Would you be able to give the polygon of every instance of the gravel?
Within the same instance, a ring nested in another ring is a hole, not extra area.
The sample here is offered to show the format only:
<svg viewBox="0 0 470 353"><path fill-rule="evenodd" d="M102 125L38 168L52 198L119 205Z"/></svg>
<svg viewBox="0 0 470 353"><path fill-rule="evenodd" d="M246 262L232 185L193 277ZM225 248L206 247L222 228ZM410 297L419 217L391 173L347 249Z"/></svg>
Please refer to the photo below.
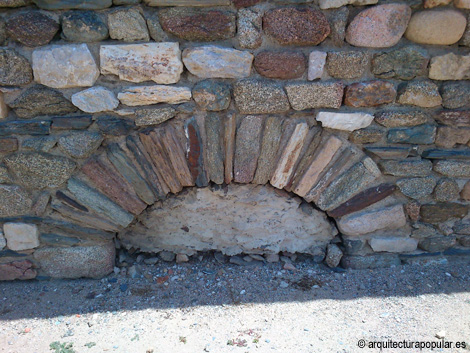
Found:
<svg viewBox="0 0 470 353"><path fill-rule="evenodd" d="M402 340L440 342L439 335L446 342L466 342L470 348L470 258L457 257L427 265L423 262L385 269L369 270L344 270L313 263L310 258L299 256L286 267L287 262L265 263L261 261L237 262L241 265L216 260L213 254L208 253L184 263L159 261L149 266L140 256L138 263L129 256L111 275L100 280L17 281L0 283L0 352L58 352L62 353L81 352L279 352L372 352L380 349L358 349L358 340L375 341ZM425 352L429 350L384 349L385 352ZM437 349L434 351L457 352L467 350ZM126 272L133 267L130 278Z"/></svg>

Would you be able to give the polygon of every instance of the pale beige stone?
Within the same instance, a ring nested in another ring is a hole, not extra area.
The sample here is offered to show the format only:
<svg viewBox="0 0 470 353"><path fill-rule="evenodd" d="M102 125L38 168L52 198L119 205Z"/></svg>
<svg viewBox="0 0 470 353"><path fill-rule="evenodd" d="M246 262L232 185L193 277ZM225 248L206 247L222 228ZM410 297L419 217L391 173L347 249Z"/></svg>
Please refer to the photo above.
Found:
<svg viewBox="0 0 470 353"><path fill-rule="evenodd" d="M301 207L302 199L298 197L292 197L278 192L268 185L240 184L231 184L218 189L206 188L192 188L181 194L173 196L150 207L137 224L121 232L118 236L123 246L138 248L143 251L155 252L163 250L181 254L192 255L199 251L217 250L229 255L234 255L242 253L253 254L276 254L282 251L308 253L314 252L317 245L326 246L337 232L333 224L329 222L325 214L308 205Z"/></svg>
<svg viewBox="0 0 470 353"><path fill-rule="evenodd" d="M17 251L31 249L35 248L39 246L39 232L37 226L33 224L17 223L5 223L3 226L4 235L7 241L7 247L12 250Z"/></svg>
<svg viewBox="0 0 470 353"><path fill-rule="evenodd" d="M412 17L408 25L405 35L406 38L412 41L420 44L449 45L453 44L459 41L465 31L466 25L466 17L458 11L451 9L436 9L434 10L427 10L415 13Z"/></svg>
<svg viewBox="0 0 470 353"><path fill-rule="evenodd" d="M396 206L387 207L370 211L365 211L352 214L342 218L337 223L338 227L342 234L356 236L371 233L380 230L391 229L395 229L403 227L406 225L406 217L402 205L394 205Z"/></svg>
<svg viewBox="0 0 470 353"><path fill-rule="evenodd" d="M449 53L444 55L435 57L432 58L430 63L429 78L436 80L462 80L470 78L470 55L465 56L459 55L453 53Z"/></svg>
<svg viewBox="0 0 470 353"><path fill-rule="evenodd" d="M411 252L417 249L418 239L413 238L395 237L382 237L378 238L373 238L368 241L372 249L376 252L391 252L398 253Z"/></svg>
<svg viewBox="0 0 470 353"><path fill-rule="evenodd" d="M323 74L324 68L326 62L327 54L326 52L316 51L312 51L309 56L308 73L308 80L312 81L313 80L321 78Z"/></svg>
<svg viewBox="0 0 470 353"><path fill-rule="evenodd" d="M350 5L361 6L377 4L379 0L319 0L319 5L321 9L325 9L338 8L346 5Z"/></svg>
<svg viewBox="0 0 470 353"><path fill-rule="evenodd" d="M338 130L353 131L359 129L364 128L370 125L374 119L373 115L365 113L346 113L324 112L319 112L315 120L322 122L322 126L325 128L337 129Z"/></svg>
<svg viewBox="0 0 470 353"><path fill-rule="evenodd" d="M0 119L5 119L8 115L8 108L4 100L4 96L3 92L0 92Z"/></svg>
<svg viewBox="0 0 470 353"><path fill-rule="evenodd" d="M327 166L331 161L342 145L342 141L338 138L334 136L330 136L327 140L315 155L310 165L304 174L299 181L297 185L293 191L300 196L303 197L315 186L319 179L321 174Z"/></svg>
<svg viewBox="0 0 470 353"><path fill-rule="evenodd" d="M118 98L122 104L130 106L150 105L153 104L164 103L177 104L190 101L191 99L191 89L187 87L179 87L160 85L155 85L153 86L147 86L129 87L118 94Z"/></svg>
<svg viewBox="0 0 470 353"><path fill-rule="evenodd" d="M453 0L424 0L423 8L431 8L439 6L443 6L448 4Z"/></svg>
<svg viewBox="0 0 470 353"><path fill-rule="evenodd" d="M454 6L458 8L469 9L470 9L470 0L454 0Z"/></svg>
<svg viewBox="0 0 470 353"><path fill-rule="evenodd" d="M230 48L226 48L214 46L205 46L185 49L182 56L184 64L192 74L201 78L244 78L250 75L252 63L254 57L251 53Z"/></svg>
<svg viewBox="0 0 470 353"><path fill-rule="evenodd" d="M308 133L308 125L305 123L297 124L281 156L276 168L270 181L273 186L279 189L284 188L287 184L294 170L294 167L302 149L305 139Z"/></svg>
<svg viewBox="0 0 470 353"><path fill-rule="evenodd" d="M96 86L76 93L71 96L71 100L73 104L81 110L85 112L92 113L107 111L111 111L115 109L119 105L119 101L116 98L113 92L105 88L100 86Z"/></svg>
<svg viewBox="0 0 470 353"><path fill-rule="evenodd" d="M86 87L93 85L99 76L99 70L86 44L74 44L72 45L49 46L34 50L32 54L32 65L35 81L46 86L57 88Z"/></svg>
<svg viewBox="0 0 470 353"><path fill-rule="evenodd" d="M162 43L153 43L118 45L101 45L100 52L101 73L104 75L113 74L119 76L119 79L137 83L151 80L159 84L170 84L178 82L183 71L183 64L181 60L181 53L178 42L166 42Z"/></svg>

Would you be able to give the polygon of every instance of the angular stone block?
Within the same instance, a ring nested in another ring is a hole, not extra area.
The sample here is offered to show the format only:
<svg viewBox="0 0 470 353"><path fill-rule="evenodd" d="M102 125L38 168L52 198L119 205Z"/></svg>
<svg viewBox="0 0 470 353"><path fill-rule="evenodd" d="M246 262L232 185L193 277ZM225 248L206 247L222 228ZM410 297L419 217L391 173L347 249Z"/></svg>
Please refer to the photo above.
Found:
<svg viewBox="0 0 470 353"><path fill-rule="evenodd" d="M263 118L259 116L247 116L242 121L236 133L236 140L234 160L234 181L238 183L249 183L253 180L255 173L260 152L261 144L261 136L263 124Z"/></svg>
<svg viewBox="0 0 470 353"><path fill-rule="evenodd" d="M7 247L11 250L17 251L31 249L35 248L39 246L39 231L36 225L32 224L18 223L5 223L3 226L4 235L7 241Z"/></svg>
<svg viewBox="0 0 470 353"><path fill-rule="evenodd" d="M121 102L123 104L130 106L148 105L161 103L178 104L190 101L191 99L191 89L187 87L179 87L159 85L155 85L153 86L139 86L129 87L118 94L118 98Z"/></svg>
<svg viewBox="0 0 470 353"><path fill-rule="evenodd" d="M313 82L311 83L292 83L285 86L288 98L291 105L294 110L302 110L314 108L332 108L336 109L340 107L343 99L343 91L344 87L341 82Z"/></svg>
<svg viewBox="0 0 470 353"><path fill-rule="evenodd" d="M328 128L340 130L351 131L364 128L370 125L374 118L371 114L363 113L347 113L325 112L319 112L317 115L316 120L321 122L324 128Z"/></svg>

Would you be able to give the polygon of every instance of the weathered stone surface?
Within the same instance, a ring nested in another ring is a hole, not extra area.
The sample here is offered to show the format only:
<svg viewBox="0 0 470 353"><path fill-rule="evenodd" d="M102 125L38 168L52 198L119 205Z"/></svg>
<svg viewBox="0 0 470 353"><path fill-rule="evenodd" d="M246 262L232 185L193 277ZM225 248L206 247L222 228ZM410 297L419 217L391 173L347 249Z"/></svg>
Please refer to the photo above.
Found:
<svg viewBox="0 0 470 353"><path fill-rule="evenodd" d="M92 11L71 11L63 14L61 18L62 32L62 37L66 40L74 42L98 42L107 39L109 34L106 21L98 14Z"/></svg>
<svg viewBox="0 0 470 353"><path fill-rule="evenodd" d="M224 180L226 184L230 184L233 179L233 167L235 144L236 139L235 139L237 127L237 118L235 113L229 113L225 120L224 133L224 145L225 159L224 163L225 169L224 176Z"/></svg>
<svg viewBox="0 0 470 353"><path fill-rule="evenodd" d="M470 55L465 56L461 55L456 55L453 53L449 53L444 55L440 56L433 57L430 62L429 77L435 80L461 80L470 78Z"/></svg>
<svg viewBox="0 0 470 353"><path fill-rule="evenodd" d="M293 192L303 197L316 185L320 178L321 174L325 169L342 146L343 144L341 140L335 136L331 136L326 141L316 152L310 164L306 169L304 174L300 178L296 186L294 187Z"/></svg>
<svg viewBox="0 0 470 353"><path fill-rule="evenodd" d="M282 45L291 45L308 46L320 44L330 33L330 26L325 16L321 11L310 8L302 8L288 7L286 8L279 8L267 11L263 18L263 28L266 34L271 36Z"/></svg>
<svg viewBox="0 0 470 353"><path fill-rule="evenodd" d="M287 97L282 87L273 82L264 81L253 79L246 79L235 82L233 92L236 105L241 114L257 114L280 113L284 113L288 111L290 107Z"/></svg>
<svg viewBox="0 0 470 353"><path fill-rule="evenodd" d="M42 86L39 85L28 88L17 98L9 104L19 118L29 119L44 115L62 115L75 112L77 110L70 101L69 101L58 91Z"/></svg>
<svg viewBox="0 0 470 353"><path fill-rule="evenodd" d="M327 52L313 51L309 54L308 67L308 80L313 81L313 80L321 78L323 74L325 65L326 64ZM256 65L256 60L255 63Z"/></svg>
<svg viewBox="0 0 470 353"><path fill-rule="evenodd" d="M435 115L435 117L440 123L451 126L456 127L470 127L470 111L466 110L458 111L450 111L444 110Z"/></svg>
<svg viewBox="0 0 470 353"><path fill-rule="evenodd" d="M0 217L7 217L25 215L29 212L32 205L32 200L28 192L22 188L18 186L14 185L6 185L0 184L0 198L3 202L0 202Z"/></svg>
<svg viewBox="0 0 470 353"><path fill-rule="evenodd" d="M460 236L458 240L460 245L464 246L465 247L470 247L470 236Z"/></svg>
<svg viewBox="0 0 470 353"><path fill-rule="evenodd" d="M50 131L50 127L51 123L50 121L38 120L40 121L14 121L0 122L0 136L9 136L13 134L24 135L48 135Z"/></svg>
<svg viewBox="0 0 470 353"><path fill-rule="evenodd" d="M452 0L424 0L423 3L423 7L426 8L432 8L449 4Z"/></svg>
<svg viewBox="0 0 470 353"><path fill-rule="evenodd" d="M198 187L204 187L208 185L207 175L204 162L204 156L205 150L201 133L200 128L197 121L195 117L193 117L186 122L185 129L185 133L188 139L187 154L188 166L192 176L195 183Z"/></svg>
<svg viewBox="0 0 470 353"><path fill-rule="evenodd" d="M440 147L449 148L453 147L457 144L461 144L466 145L470 140L470 129L466 128L454 128L447 126L438 127L436 141L436 146Z"/></svg>
<svg viewBox="0 0 470 353"><path fill-rule="evenodd" d="M15 152L17 149L18 151L18 141L17 139L12 137L13 138L0 138L0 153L6 153Z"/></svg>
<svg viewBox="0 0 470 353"><path fill-rule="evenodd" d="M0 250L3 250L6 246L6 240L4 236L3 231L0 230Z"/></svg>
<svg viewBox="0 0 470 353"><path fill-rule="evenodd" d="M263 118L259 116L247 116L242 121L236 133L235 151L234 158L234 181L238 183L250 183L254 178L261 147L261 136L263 124Z"/></svg>
<svg viewBox="0 0 470 353"><path fill-rule="evenodd" d="M26 280L35 278L37 274L35 269L33 267L33 263L28 260L22 260L20 261L15 261L8 263L0 264L0 281L10 281L18 279L19 280Z"/></svg>
<svg viewBox="0 0 470 353"><path fill-rule="evenodd" d="M8 108L5 102L3 93L0 92L0 119L5 119L8 115Z"/></svg>
<svg viewBox="0 0 470 353"><path fill-rule="evenodd" d="M377 156L381 159L403 159L407 158L411 150L411 147L399 147L395 146L389 147L371 146L368 146L364 147L366 151L370 152Z"/></svg>
<svg viewBox="0 0 470 353"><path fill-rule="evenodd" d="M114 93L106 88L100 86L96 86L86 90L78 92L72 95L71 99L73 104L81 110L90 113L94 113L106 111L111 111L115 109L119 105L119 101L115 97Z"/></svg>
<svg viewBox="0 0 470 353"><path fill-rule="evenodd" d="M238 37L239 43L241 48L250 49L254 49L259 47L262 43L262 15L261 11L252 9L242 9L238 11L237 25L238 31Z"/></svg>
<svg viewBox="0 0 470 353"><path fill-rule="evenodd" d="M285 86L288 98L291 105L294 110L303 110L313 108L334 108L336 109L340 107L342 102L344 86L342 82L313 82L309 83L292 83Z"/></svg>
<svg viewBox="0 0 470 353"><path fill-rule="evenodd" d="M230 0L196 0L198 1L190 0L144 0L144 3L149 6L195 6L230 6ZM238 7L246 6L242 4L244 2L249 2L257 0L234 0L235 5ZM242 5L237 5L238 2ZM247 5L248 7L252 5Z"/></svg>
<svg viewBox="0 0 470 353"><path fill-rule="evenodd" d="M442 99L439 93L437 85L430 81L414 81L409 83L405 86L399 88L397 102L401 104L408 105L414 105L422 107L429 108L439 106L442 104Z"/></svg>
<svg viewBox="0 0 470 353"><path fill-rule="evenodd" d="M424 239L419 240L419 248L431 252L439 252L444 251L449 248L455 245L456 244L456 240L455 236L448 236L444 237L432 237Z"/></svg>
<svg viewBox="0 0 470 353"><path fill-rule="evenodd" d="M410 159L408 160L397 161L393 160L381 161L379 164L383 172L390 175L405 177L413 177L426 176L430 174L432 169L432 163L428 160L420 160Z"/></svg>
<svg viewBox="0 0 470 353"><path fill-rule="evenodd" d="M100 48L100 57L101 73L105 75L110 74L118 75L121 80L138 83L151 80L160 84L170 84L178 82L183 71L183 64L180 59L181 53L178 43L164 42L166 43L152 43L138 44L116 45L102 45Z"/></svg>
<svg viewBox="0 0 470 353"><path fill-rule="evenodd" d="M341 266L346 268L357 269L368 269L385 268L395 266L400 266L401 262L397 254L376 254L364 256L343 256L341 262Z"/></svg>
<svg viewBox="0 0 470 353"><path fill-rule="evenodd" d="M404 209L407 215L410 219L411 221L416 222L419 220L420 208L421 207L420 203L415 200L413 200L404 205Z"/></svg>
<svg viewBox="0 0 470 353"><path fill-rule="evenodd" d="M93 86L99 75L99 71L95 62L86 44L53 46L36 49L32 55L33 68L35 81L46 86L57 88L65 88L85 86Z"/></svg>
<svg viewBox="0 0 470 353"><path fill-rule="evenodd" d="M7 156L4 161L10 172L15 178L19 184L32 189L39 189L59 187L70 177L75 168L75 163L67 158L60 156L37 152L23 152Z"/></svg>
<svg viewBox="0 0 470 353"><path fill-rule="evenodd" d="M374 55L372 62L372 71L375 76L382 78L395 78L403 80L410 80L418 76L422 76L427 74L427 67L429 60L429 56L426 50L418 47L409 46L391 51Z"/></svg>
<svg viewBox="0 0 470 353"><path fill-rule="evenodd" d="M93 189L80 180L72 177L68 182L67 185L68 190L72 193L79 202L88 208L91 209L99 214L103 215L121 227L126 227L133 221L134 217L129 213L113 202L108 198L99 192Z"/></svg>
<svg viewBox="0 0 470 353"><path fill-rule="evenodd" d="M343 51L339 52L328 52L326 64L326 69L329 75L335 78L349 79L361 77L364 73L366 69L369 65L369 57L367 53L356 51Z"/></svg>
<svg viewBox="0 0 470 353"><path fill-rule="evenodd" d="M282 132L282 120L277 117L270 117L266 118L261 145L261 150L255 175L253 181L256 184L266 184L270 179L274 171L278 149L279 148Z"/></svg>
<svg viewBox="0 0 470 353"><path fill-rule="evenodd" d="M470 9L470 4L469 0L454 0L454 3L455 7L460 8L466 9Z"/></svg>
<svg viewBox="0 0 470 353"><path fill-rule="evenodd" d="M326 14L330 27L330 32L329 37L335 45L340 47L343 46L346 33L346 27L348 20L349 15L349 11L347 7L343 7L337 10L330 11Z"/></svg>
<svg viewBox="0 0 470 353"><path fill-rule="evenodd" d="M240 8L249 7L254 5L262 1L263 0L232 0L232 2L236 8Z"/></svg>
<svg viewBox="0 0 470 353"><path fill-rule="evenodd" d="M457 234L470 235L470 224L465 222L459 221L460 222L456 222L456 223L453 227L453 231Z"/></svg>
<svg viewBox="0 0 470 353"><path fill-rule="evenodd" d="M10 8L21 7L26 6L31 4L31 0L1 0L0 3L0 7L5 8Z"/></svg>
<svg viewBox="0 0 470 353"><path fill-rule="evenodd" d="M92 124L93 120L91 115L80 115L76 116L56 117L52 117L52 128L55 130L80 130L88 128Z"/></svg>
<svg viewBox="0 0 470 353"><path fill-rule="evenodd" d="M436 185L436 180L432 177L415 177L411 178L399 179L396 183L402 193L407 196L414 199L421 199L431 195Z"/></svg>
<svg viewBox="0 0 470 353"><path fill-rule="evenodd" d="M395 101L396 95L396 91L394 86L391 82L375 80L366 82L354 83L346 87L344 93L344 103L349 106L356 107L368 107L391 103Z"/></svg>
<svg viewBox="0 0 470 353"><path fill-rule="evenodd" d="M293 173L309 130L306 122L297 124L284 149L283 150L270 181L273 186L279 189L284 188L288 183Z"/></svg>
<svg viewBox="0 0 470 353"><path fill-rule="evenodd" d="M422 11L414 13L408 25L405 35L406 38L414 42L422 44L445 45L450 45L459 41L465 31L466 23L466 19L464 15L458 11L451 9L439 9L433 10Z"/></svg>
<svg viewBox="0 0 470 353"><path fill-rule="evenodd" d="M348 216L341 218L337 223L339 229L343 234L355 236L367 234L379 230L403 228L406 224L406 217L402 205L394 205L396 206L386 207L370 211L366 211L352 214Z"/></svg>
<svg viewBox="0 0 470 353"><path fill-rule="evenodd" d="M398 43L406 29L411 16L411 11L410 7L404 4L385 4L372 7L362 11L357 15L349 25L346 34L346 40L349 44L360 47L367 47L380 48L391 47Z"/></svg>
<svg viewBox="0 0 470 353"><path fill-rule="evenodd" d="M125 182L114 168L102 160L93 159L91 159L81 168L81 172L86 175L89 180L102 192L117 204L126 210L136 215L140 214L147 206L146 204L139 199L130 185Z"/></svg>
<svg viewBox="0 0 470 353"><path fill-rule="evenodd" d="M33 224L17 223L5 223L3 226L4 235L7 241L7 245L10 250L18 251L23 250L31 249L35 248L39 246L39 232L37 226Z"/></svg>
<svg viewBox="0 0 470 353"><path fill-rule="evenodd" d="M443 101L442 105L446 108L452 109L466 107L470 106L470 85L466 82L447 82L442 85L441 89L441 93Z"/></svg>
<svg viewBox="0 0 470 353"><path fill-rule="evenodd" d="M33 79L32 70L31 66L27 59L20 55L13 49L0 49L0 84L8 86L23 85L30 83Z"/></svg>
<svg viewBox="0 0 470 353"><path fill-rule="evenodd" d="M359 144L363 144L374 143L382 140L383 137L385 133L382 129L378 129L374 127L370 127L368 128L356 130L351 133L349 137L349 139L352 143Z"/></svg>
<svg viewBox="0 0 470 353"><path fill-rule="evenodd" d="M464 200L469 201L470 199L470 181L467 181L464 186L460 194L460 197Z"/></svg>
<svg viewBox="0 0 470 353"><path fill-rule="evenodd" d="M78 9L95 10L107 8L112 5L112 0L33 0L34 4L42 9L49 10L59 10Z"/></svg>
<svg viewBox="0 0 470 353"><path fill-rule="evenodd" d="M300 52L285 51L285 52L264 51L256 55L254 62L254 66L257 72L261 75L270 78L287 79L300 78L306 70L306 60L303 54Z"/></svg>
<svg viewBox="0 0 470 353"><path fill-rule="evenodd" d="M343 253L339 247L335 244L328 244L327 249L327 253L325 258L325 262L330 268L334 268L337 267L340 263Z"/></svg>
<svg viewBox="0 0 470 353"><path fill-rule="evenodd" d="M450 150L440 149L430 149L423 151L422 154L421 154L423 158L432 159L456 159L454 160L461 159L470 159L470 150L468 149L454 149Z"/></svg>
<svg viewBox="0 0 470 353"><path fill-rule="evenodd" d="M195 188L185 191L180 195L155 204L141 222L117 235L125 247L133 247L141 250L154 252L162 250L191 255L199 251L216 250L228 255L235 255L241 253L277 253L281 251L311 253L317 245L325 246L334 235L336 231L323 214L307 204L312 214L305 214L300 208L301 198L281 196L268 186L229 184L225 189Z"/></svg>
<svg viewBox="0 0 470 353"><path fill-rule="evenodd" d="M224 181L224 155L222 139L223 133L223 122L221 116L214 113L209 113L205 120L205 129L207 141L206 146L206 152L207 160L206 167L209 179L210 180L217 184L222 184ZM250 126L256 130L257 126ZM255 134L260 132L254 131ZM257 158L255 156L255 163Z"/></svg>
<svg viewBox="0 0 470 353"><path fill-rule="evenodd" d="M162 107L164 108L148 109L140 109L136 110L136 117L135 124L138 126L142 126L157 125L162 123L168 120L173 118L176 114L176 110L171 107Z"/></svg>
<svg viewBox="0 0 470 353"><path fill-rule="evenodd" d="M55 136L41 136L43 137L38 137L30 138L23 140L22 144L22 148L26 150L31 150L39 152L48 152L56 145L57 139Z"/></svg>
<svg viewBox="0 0 470 353"><path fill-rule="evenodd" d="M336 179L330 185L321 195L317 203L318 207L324 210L330 210L334 209L346 201L366 187L380 175L379 169L371 159L367 157L362 161L355 164L347 170Z"/></svg>
<svg viewBox="0 0 470 353"><path fill-rule="evenodd" d="M371 114L363 113L343 113L323 112L319 112L316 118L316 120L321 122L324 128L329 128L348 131L353 131L359 129L364 128L370 125L373 120L373 116Z"/></svg>
<svg viewBox="0 0 470 353"><path fill-rule="evenodd" d="M113 39L122 40L127 42L138 41L149 41L150 39L145 19L139 10L135 8L131 8L129 9L121 9L115 10L109 13L108 16L109 36Z"/></svg>
<svg viewBox="0 0 470 353"><path fill-rule="evenodd" d="M147 17L147 25L149 32L150 36L154 41L159 42L167 42L168 40L168 36L161 26L159 19L158 12L156 12L151 15Z"/></svg>
<svg viewBox="0 0 470 353"><path fill-rule="evenodd" d="M200 108L210 111L219 111L227 109L230 103L231 97L230 87L228 83L214 81L210 80L205 80L197 83L194 87L192 91L192 96L195 101Z"/></svg>
<svg viewBox="0 0 470 353"><path fill-rule="evenodd" d="M380 184L380 185L370 188L359 193L355 196L341 205L334 209L328 212L328 216L335 218L339 218L349 214L355 212L359 211L367 207L384 199L392 194L396 190L396 186L392 184Z"/></svg>
<svg viewBox="0 0 470 353"><path fill-rule="evenodd" d="M159 11L160 24L165 31L181 39L192 41L212 41L228 39L235 36L236 28L236 17L233 12L229 12L217 10L204 10L189 8L175 8L164 9Z"/></svg>
<svg viewBox="0 0 470 353"><path fill-rule="evenodd" d="M68 155L73 158L86 158L90 156L101 144L103 140L103 136L99 133L95 132L83 131L78 131L63 136L59 138L58 142L58 146Z"/></svg>
<svg viewBox="0 0 470 353"><path fill-rule="evenodd" d="M9 17L6 22L6 27L8 36L26 46L32 47L45 45L49 43L58 31L60 26L54 19L39 11L29 11L25 12L21 12Z"/></svg>
<svg viewBox="0 0 470 353"><path fill-rule="evenodd" d="M460 189L458 185L455 180L447 178L442 178L444 179L440 179L434 191L434 198L438 201L444 202L456 200L459 196Z"/></svg>
<svg viewBox="0 0 470 353"><path fill-rule="evenodd" d="M190 101L191 97L191 89L187 87L179 87L160 85L156 85L152 86L137 86L129 87L119 93L118 94L118 98L121 102L123 104L130 106L148 105L162 103L177 104Z"/></svg>
<svg viewBox="0 0 470 353"><path fill-rule="evenodd" d="M202 78L240 78L249 77L251 70L251 66L253 59L253 55L246 51L240 51L235 49L212 46L204 46L202 47L188 48L183 51L182 59L186 67L192 74Z"/></svg>
<svg viewBox="0 0 470 353"><path fill-rule="evenodd" d="M40 276L45 276L53 278L72 278L72 279L84 277L89 278L101 278L112 272L114 268L115 254L115 248L113 242L102 243L69 247L47 247L39 249L34 253L34 258L38 263L40 267L39 272Z"/></svg>
<svg viewBox="0 0 470 353"><path fill-rule="evenodd" d="M470 161L448 160L440 160L435 163L433 169L436 172L448 177L470 177Z"/></svg>
<svg viewBox="0 0 470 353"><path fill-rule="evenodd" d="M418 240L413 238L393 237L375 238L370 239L369 243L372 249L376 252L387 252L398 253L411 252L416 250L418 245Z"/></svg>
<svg viewBox="0 0 470 353"><path fill-rule="evenodd" d="M398 143L421 144L433 144L435 139L436 133L436 127L432 125L425 125L427 124L413 127L405 128L396 128L388 130L387 138L388 142L393 143Z"/></svg>
<svg viewBox="0 0 470 353"><path fill-rule="evenodd" d="M434 224L441 223L453 218L462 218L466 216L470 206L461 204L448 202L438 202L440 203L422 205L420 211L421 218L423 222Z"/></svg>
<svg viewBox="0 0 470 353"><path fill-rule="evenodd" d="M428 116L425 112L417 110L408 110L404 111L396 110L390 111L382 111L375 114L375 121L380 124L384 126L389 128L402 127L410 127L420 125L428 122Z"/></svg>

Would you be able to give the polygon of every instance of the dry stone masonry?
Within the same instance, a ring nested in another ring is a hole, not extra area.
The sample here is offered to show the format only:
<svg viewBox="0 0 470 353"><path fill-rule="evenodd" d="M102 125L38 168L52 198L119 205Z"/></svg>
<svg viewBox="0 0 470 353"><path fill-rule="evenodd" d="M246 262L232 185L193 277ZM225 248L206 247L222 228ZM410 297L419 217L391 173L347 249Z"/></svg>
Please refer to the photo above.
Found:
<svg viewBox="0 0 470 353"><path fill-rule="evenodd" d="M270 261L279 254L305 253L331 267L371 268L443 256L470 255L470 7L468 0L275 0L0 0L0 280L101 277L113 271L117 248L151 255L159 252L162 259L184 261L201 251L219 251L227 255L247 254Z"/></svg>

